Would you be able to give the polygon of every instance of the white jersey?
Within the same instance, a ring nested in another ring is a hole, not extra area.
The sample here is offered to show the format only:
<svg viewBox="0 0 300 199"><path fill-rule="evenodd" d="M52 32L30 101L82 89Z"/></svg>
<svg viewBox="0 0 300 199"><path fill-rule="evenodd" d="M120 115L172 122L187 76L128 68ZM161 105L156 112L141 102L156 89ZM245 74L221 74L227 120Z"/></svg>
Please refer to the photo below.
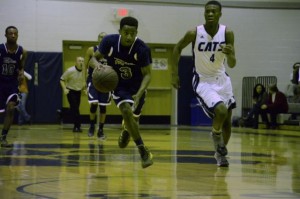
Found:
<svg viewBox="0 0 300 199"><path fill-rule="evenodd" d="M67 88L72 90L79 91L83 89L84 88L83 79L82 71L77 69L76 66L71 66L73 67L68 68L63 74L60 79L60 80L65 81L66 86Z"/></svg>
<svg viewBox="0 0 300 199"><path fill-rule="evenodd" d="M200 77L210 77L218 75L225 73L225 68L224 64L225 60L225 55L222 51L220 45L225 45L225 34L226 26L219 24L219 30L213 38L205 31L204 25L197 26L196 38L193 50L195 65L195 69L197 73L198 73Z"/></svg>

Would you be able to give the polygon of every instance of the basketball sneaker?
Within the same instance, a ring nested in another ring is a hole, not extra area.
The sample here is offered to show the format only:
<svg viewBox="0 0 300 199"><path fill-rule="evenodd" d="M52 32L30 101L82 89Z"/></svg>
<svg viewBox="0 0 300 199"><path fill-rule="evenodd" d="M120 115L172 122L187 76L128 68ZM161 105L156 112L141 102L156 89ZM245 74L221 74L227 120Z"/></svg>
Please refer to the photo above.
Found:
<svg viewBox="0 0 300 199"><path fill-rule="evenodd" d="M222 155L217 152L215 152L214 156L217 162L217 165L220 167L228 167L229 165L229 164L225 156Z"/></svg>
<svg viewBox="0 0 300 199"><path fill-rule="evenodd" d="M141 156L141 162L142 168L146 168L152 165L153 163L153 156L151 152L149 151L147 147L143 146L139 146L139 148L138 146L139 152Z"/></svg>
<svg viewBox="0 0 300 199"><path fill-rule="evenodd" d="M226 156L228 152L226 147L224 143L222 134L220 132L219 134L211 132L211 136L214 144L215 151L219 153L223 156Z"/></svg>
<svg viewBox="0 0 300 199"><path fill-rule="evenodd" d="M90 126L89 130L88 131L88 135L89 137L93 137L94 135L95 127L94 126Z"/></svg>
<svg viewBox="0 0 300 199"><path fill-rule="evenodd" d="M126 148L128 144L130 141L130 135L125 126L124 120L122 120L122 131L120 135L118 140L118 144L120 148Z"/></svg>
<svg viewBox="0 0 300 199"><path fill-rule="evenodd" d="M104 134L103 129L100 129L99 127L98 131L97 136L99 140L106 140L106 136Z"/></svg>

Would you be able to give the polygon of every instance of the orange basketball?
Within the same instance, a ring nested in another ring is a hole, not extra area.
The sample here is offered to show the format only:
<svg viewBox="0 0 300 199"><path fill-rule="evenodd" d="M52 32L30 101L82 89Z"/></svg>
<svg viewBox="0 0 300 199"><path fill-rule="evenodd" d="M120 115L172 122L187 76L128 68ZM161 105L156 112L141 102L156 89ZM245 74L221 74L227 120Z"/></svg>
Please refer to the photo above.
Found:
<svg viewBox="0 0 300 199"><path fill-rule="evenodd" d="M114 69L110 66L106 65L104 66L95 68L92 74L92 81L95 88L99 91L105 93L109 92L115 89L117 86L119 79L118 80L118 75Z"/></svg>

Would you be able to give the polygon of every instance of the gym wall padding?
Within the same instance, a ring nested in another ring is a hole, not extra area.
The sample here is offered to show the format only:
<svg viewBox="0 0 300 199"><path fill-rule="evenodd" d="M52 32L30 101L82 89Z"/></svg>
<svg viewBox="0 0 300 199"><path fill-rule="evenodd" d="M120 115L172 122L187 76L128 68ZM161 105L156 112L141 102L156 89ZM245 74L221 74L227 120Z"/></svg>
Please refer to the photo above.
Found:
<svg viewBox="0 0 300 199"><path fill-rule="evenodd" d="M62 98L62 93L61 88L59 83L60 77L62 73L62 52L28 52L28 57L26 62L25 69L28 72L33 76L32 80L28 82L29 90L27 102L27 109L29 113L32 117L32 123L57 123L58 121L56 110L61 108L62 104L61 100Z"/></svg>
<svg viewBox="0 0 300 199"><path fill-rule="evenodd" d="M178 90L178 102L177 106L178 110L178 124L181 125L190 125L191 123L191 99L194 98L194 93L192 89L192 85L193 67L193 60L192 56L181 56L181 57L179 61L179 67L178 71L180 80L180 87Z"/></svg>

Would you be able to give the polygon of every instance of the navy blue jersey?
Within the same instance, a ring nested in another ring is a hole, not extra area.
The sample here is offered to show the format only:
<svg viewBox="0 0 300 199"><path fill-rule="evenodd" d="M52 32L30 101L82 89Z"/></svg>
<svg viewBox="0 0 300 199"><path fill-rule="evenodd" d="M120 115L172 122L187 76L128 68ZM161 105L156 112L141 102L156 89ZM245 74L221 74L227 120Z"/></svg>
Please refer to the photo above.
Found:
<svg viewBox="0 0 300 199"><path fill-rule="evenodd" d="M22 66L21 65L21 58L23 53L23 49L22 46L18 46L18 47L15 53L9 53L7 49L5 44L0 44L0 82L2 83L9 82L9 84L13 84L14 82L17 86L18 84L18 73Z"/></svg>
<svg viewBox="0 0 300 199"><path fill-rule="evenodd" d="M119 78L119 82L116 90L121 89L129 89L136 93L139 88L143 79L143 76L141 72L142 67L145 67L152 63L152 60L150 48L141 40L137 38L133 44L129 47L125 47L121 45L120 40L121 35L117 34L108 35L104 37L99 46L99 52L104 55L108 65L113 67L118 74Z"/></svg>

